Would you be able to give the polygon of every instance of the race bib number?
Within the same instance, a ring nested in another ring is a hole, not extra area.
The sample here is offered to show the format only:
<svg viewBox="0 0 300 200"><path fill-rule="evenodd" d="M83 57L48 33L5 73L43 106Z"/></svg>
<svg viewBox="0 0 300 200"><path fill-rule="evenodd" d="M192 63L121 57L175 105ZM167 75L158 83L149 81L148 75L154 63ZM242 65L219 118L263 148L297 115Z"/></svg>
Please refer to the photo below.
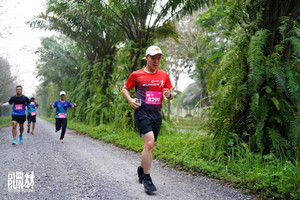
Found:
<svg viewBox="0 0 300 200"><path fill-rule="evenodd" d="M35 112L31 112L31 116L36 116L36 112L34 111Z"/></svg>
<svg viewBox="0 0 300 200"><path fill-rule="evenodd" d="M15 104L15 110L23 110L23 104Z"/></svg>
<svg viewBox="0 0 300 200"><path fill-rule="evenodd" d="M58 113L58 118L66 118L66 113Z"/></svg>
<svg viewBox="0 0 300 200"><path fill-rule="evenodd" d="M162 92L148 91L147 90L146 95L145 102L146 104L155 105L160 105L162 101Z"/></svg>

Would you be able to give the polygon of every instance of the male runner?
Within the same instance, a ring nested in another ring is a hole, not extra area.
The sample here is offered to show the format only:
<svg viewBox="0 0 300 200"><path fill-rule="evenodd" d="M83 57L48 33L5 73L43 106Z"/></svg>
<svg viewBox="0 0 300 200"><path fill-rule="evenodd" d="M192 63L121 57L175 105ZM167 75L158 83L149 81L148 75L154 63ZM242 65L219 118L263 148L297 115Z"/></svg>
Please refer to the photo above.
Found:
<svg viewBox="0 0 300 200"><path fill-rule="evenodd" d="M62 128L60 139L61 143L64 143L64 141L63 141L67 126L67 111L68 107L74 108L78 106L77 105L76 103L72 104L69 101L65 100L66 96L66 95L65 91L61 91L60 94L60 100L58 100L53 103L51 101L50 106L51 110L52 109L56 108L56 132L60 130L61 126Z"/></svg>
<svg viewBox="0 0 300 200"><path fill-rule="evenodd" d="M161 111L163 95L169 100L173 99L172 85L168 74L164 71L158 69L161 61L161 57L163 54L160 48L156 46L151 46L147 49L145 58L147 62L147 64L145 68L138 70L132 73L125 84L122 92L124 96L128 101L134 110L134 114L135 122L140 132L140 136L143 138L144 147L141 158L141 164L137 170L139 181L142 185L143 182L146 193L150 193L157 190L150 176L150 169L152 161L152 157L153 151L161 125L162 118L161 117ZM132 99L129 92L134 86L136 90L136 98Z"/></svg>
<svg viewBox="0 0 300 200"><path fill-rule="evenodd" d="M19 124L20 135L19 136L19 142L22 143L23 141L24 122L26 121L26 115L25 108L26 104L29 104L30 102L29 98L23 95L22 92L22 87L23 86L19 85L17 86L16 87L16 95L12 96L8 102L3 104L0 103L0 107L5 106L11 105L13 104L12 118L12 122L13 130L12 128L13 141L12 145L16 145L17 143L17 138L16 140L17 134L17 125Z"/></svg>
<svg viewBox="0 0 300 200"><path fill-rule="evenodd" d="M32 129L31 133L33 136L35 127L36 119L36 110L37 110L39 105L38 104L35 100L36 99L32 97L31 99L31 103L28 105L27 106L27 116L28 126L27 133L31 132L30 131L31 123L32 121Z"/></svg>

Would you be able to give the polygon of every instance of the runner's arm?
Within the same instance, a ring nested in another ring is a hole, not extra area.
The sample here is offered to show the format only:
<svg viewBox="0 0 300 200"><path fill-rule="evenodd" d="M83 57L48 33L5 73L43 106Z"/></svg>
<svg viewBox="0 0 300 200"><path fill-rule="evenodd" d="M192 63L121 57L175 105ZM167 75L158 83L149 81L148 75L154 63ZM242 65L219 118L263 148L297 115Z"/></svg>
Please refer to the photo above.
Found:
<svg viewBox="0 0 300 200"><path fill-rule="evenodd" d="M77 107L77 104L75 103L73 103L72 108L73 109Z"/></svg>
<svg viewBox="0 0 300 200"><path fill-rule="evenodd" d="M0 103L0 107L3 107L11 105L8 103L10 102L7 102L3 104Z"/></svg>
<svg viewBox="0 0 300 200"><path fill-rule="evenodd" d="M50 109L54 109L53 104L54 103L50 102Z"/></svg>
<svg viewBox="0 0 300 200"><path fill-rule="evenodd" d="M122 90L122 92L124 96L127 100L133 109L135 109L139 108L139 106L136 102L136 98L134 99L132 99L130 95L129 89L125 84Z"/></svg>
<svg viewBox="0 0 300 200"><path fill-rule="evenodd" d="M174 91L173 93L172 89L170 89L164 88L164 93L165 97L169 100L172 100L174 97Z"/></svg>

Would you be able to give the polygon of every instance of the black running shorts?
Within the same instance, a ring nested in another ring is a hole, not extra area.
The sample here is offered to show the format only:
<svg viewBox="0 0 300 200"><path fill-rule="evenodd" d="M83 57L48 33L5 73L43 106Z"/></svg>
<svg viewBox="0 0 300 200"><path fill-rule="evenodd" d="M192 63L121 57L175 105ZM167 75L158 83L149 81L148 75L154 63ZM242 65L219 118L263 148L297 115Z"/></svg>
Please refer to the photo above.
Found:
<svg viewBox="0 0 300 200"><path fill-rule="evenodd" d="M26 120L26 115L12 115L12 121L15 122L20 123L18 124L23 124Z"/></svg>
<svg viewBox="0 0 300 200"><path fill-rule="evenodd" d="M161 127L162 119L162 118L157 119L153 120L152 120L145 118L139 119L135 118L135 122L137 127L138 127L140 133L140 137L143 134L149 133L149 132L153 131L155 139L156 142Z"/></svg>
<svg viewBox="0 0 300 200"><path fill-rule="evenodd" d="M36 116L31 116L31 114L29 114L28 113L27 118L28 123L32 123L30 122L36 123Z"/></svg>

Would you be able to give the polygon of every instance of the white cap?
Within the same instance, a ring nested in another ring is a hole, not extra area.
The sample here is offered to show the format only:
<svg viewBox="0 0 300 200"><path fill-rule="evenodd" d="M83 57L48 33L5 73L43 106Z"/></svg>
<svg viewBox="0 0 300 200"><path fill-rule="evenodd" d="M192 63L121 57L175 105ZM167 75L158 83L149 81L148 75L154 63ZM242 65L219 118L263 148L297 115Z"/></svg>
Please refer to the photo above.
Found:
<svg viewBox="0 0 300 200"><path fill-rule="evenodd" d="M61 95L66 95L66 92L65 91L61 91L60 94Z"/></svg>
<svg viewBox="0 0 300 200"><path fill-rule="evenodd" d="M153 46L155 45L148 47L148 49L146 51L146 57L148 55L153 56L157 54L162 54L163 55L162 51L161 50L158 46Z"/></svg>

